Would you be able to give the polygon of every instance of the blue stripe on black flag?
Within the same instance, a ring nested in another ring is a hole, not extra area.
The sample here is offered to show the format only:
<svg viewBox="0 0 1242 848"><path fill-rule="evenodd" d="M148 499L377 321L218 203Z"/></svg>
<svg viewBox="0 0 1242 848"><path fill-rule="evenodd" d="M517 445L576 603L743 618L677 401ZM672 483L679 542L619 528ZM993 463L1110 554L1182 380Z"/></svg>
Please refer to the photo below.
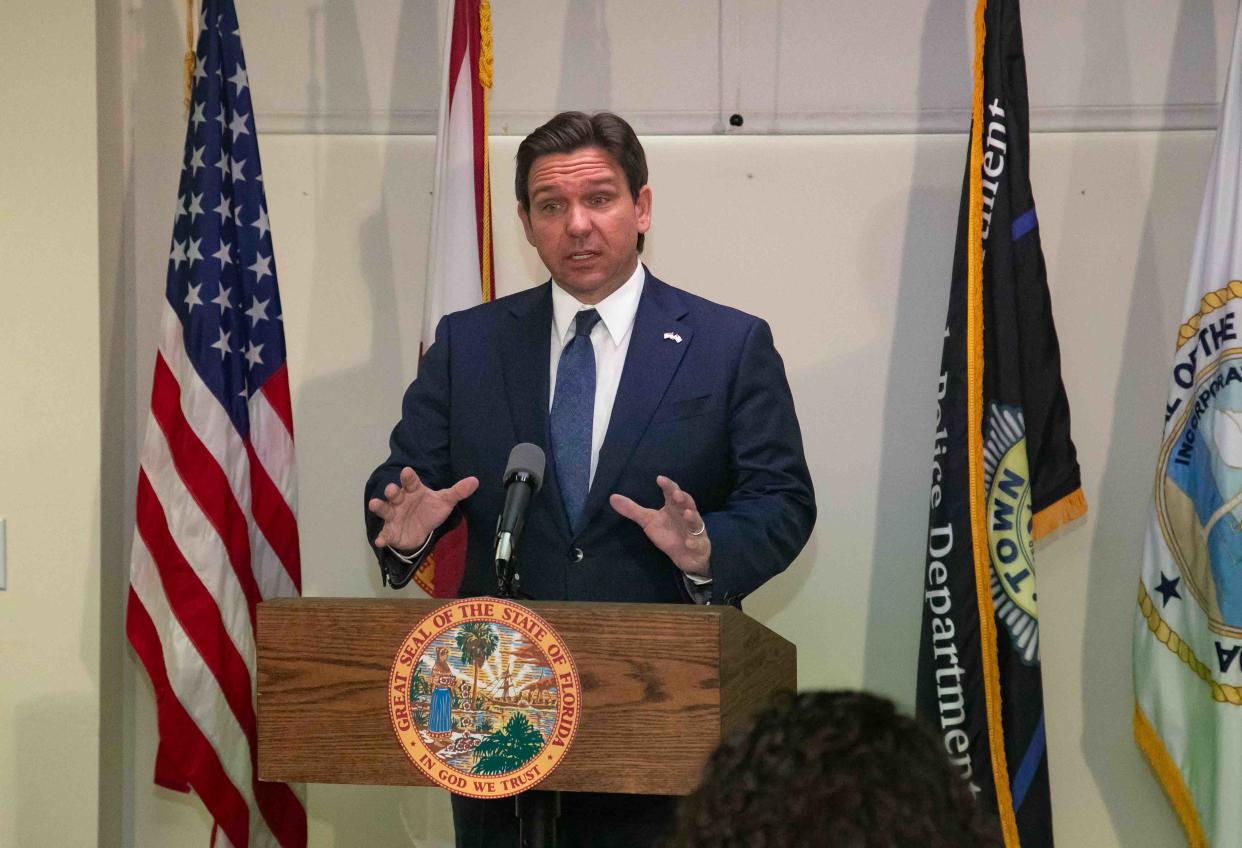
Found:
<svg viewBox="0 0 1242 848"><path fill-rule="evenodd" d="M1012 222L1011 229L1012 239L1016 241L1032 230L1037 226L1036 210L1033 207L1018 217Z"/></svg>
<svg viewBox="0 0 1242 848"><path fill-rule="evenodd" d="M1013 808L1015 812L1020 809L1023 801L1045 752L1045 730L1044 717L1041 713L1038 725L1019 766L1011 787ZM1034 215L1033 210L1022 217L1029 215L1033 219Z"/></svg>

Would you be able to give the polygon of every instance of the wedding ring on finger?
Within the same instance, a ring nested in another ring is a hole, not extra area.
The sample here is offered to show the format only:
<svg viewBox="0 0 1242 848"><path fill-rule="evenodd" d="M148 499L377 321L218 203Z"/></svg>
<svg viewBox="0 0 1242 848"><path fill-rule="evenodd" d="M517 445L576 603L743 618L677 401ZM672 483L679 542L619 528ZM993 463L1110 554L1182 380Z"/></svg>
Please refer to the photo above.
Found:
<svg viewBox="0 0 1242 848"><path fill-rule="evenodd" d="M701 536L705 532L706 526L704 522L698 530L689 532L689 536Z"/></svg>

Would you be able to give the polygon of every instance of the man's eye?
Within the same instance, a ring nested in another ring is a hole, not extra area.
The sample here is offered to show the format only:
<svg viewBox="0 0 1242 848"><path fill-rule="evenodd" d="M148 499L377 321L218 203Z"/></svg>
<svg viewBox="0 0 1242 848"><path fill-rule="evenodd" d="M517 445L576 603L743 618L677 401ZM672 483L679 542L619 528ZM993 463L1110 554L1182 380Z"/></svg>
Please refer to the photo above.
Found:
<svg viewBox="0 0 1242 848"><path fill-rule="evenodd" d="M542 212L549 213L556 211L559 207L558 203L549 201L542 204L540 208Z"/></svg>
<svg viewBox="0 0 1242 848"><path fill-rule="evenodd" d="M592 205L599 206L607 204L610 198L605 195L600 195L592 198L591 201Z"/></svg>

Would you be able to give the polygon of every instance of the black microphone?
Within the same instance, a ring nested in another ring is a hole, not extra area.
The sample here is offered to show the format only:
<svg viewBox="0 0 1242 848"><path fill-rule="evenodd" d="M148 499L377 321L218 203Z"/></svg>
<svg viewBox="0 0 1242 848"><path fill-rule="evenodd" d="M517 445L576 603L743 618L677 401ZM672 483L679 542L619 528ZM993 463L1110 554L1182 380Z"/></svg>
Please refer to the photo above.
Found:
<svg viewBox="0 0 1242 848"><path fill-rule="evenodd" d="M503 479L506 491L505 503L497 526L494 558L500 574L502 564L507 566L512 562L525 519L525 514L532 495L540 490L543 480L545 468L545 454L541 448L531 443L519 443L511 451Z"/></svg>

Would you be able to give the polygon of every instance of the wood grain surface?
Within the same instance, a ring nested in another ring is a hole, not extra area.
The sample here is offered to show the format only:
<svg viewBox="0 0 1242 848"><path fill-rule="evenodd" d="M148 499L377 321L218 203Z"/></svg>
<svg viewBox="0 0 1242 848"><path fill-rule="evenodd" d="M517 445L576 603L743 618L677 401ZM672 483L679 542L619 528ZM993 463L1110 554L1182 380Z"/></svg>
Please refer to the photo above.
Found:
<svg viewBox="0 0 1242 848"><path fill-rule="evenodd" d="M731 607L553 602L527 603L561 635L575 661L582 682L582 719L570 753L539 788L567 791L687 794L698 784L704 760L726 732L740 725L778 689L796 689L796 656L794 646ZM397 650L411 629L444 601L424 599L310 599L280 599L260 604L258 615L258 714L260 779L298 782L403 785L431 785L401 750L391 725L386 699L390 669Z"/></svg>

